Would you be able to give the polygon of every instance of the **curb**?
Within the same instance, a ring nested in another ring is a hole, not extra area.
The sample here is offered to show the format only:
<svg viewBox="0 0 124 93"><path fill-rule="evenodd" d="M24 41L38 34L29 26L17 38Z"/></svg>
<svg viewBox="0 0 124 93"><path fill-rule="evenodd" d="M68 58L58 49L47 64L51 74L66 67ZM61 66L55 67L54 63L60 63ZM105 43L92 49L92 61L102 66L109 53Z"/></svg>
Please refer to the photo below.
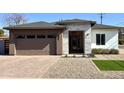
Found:
<svg viewBox="0 0 124 93"><path fill-rule="evenodd" d="M92 65L100 72L102 71L95 65L95 63L91 60L93 59L89 59Z"/></svg>

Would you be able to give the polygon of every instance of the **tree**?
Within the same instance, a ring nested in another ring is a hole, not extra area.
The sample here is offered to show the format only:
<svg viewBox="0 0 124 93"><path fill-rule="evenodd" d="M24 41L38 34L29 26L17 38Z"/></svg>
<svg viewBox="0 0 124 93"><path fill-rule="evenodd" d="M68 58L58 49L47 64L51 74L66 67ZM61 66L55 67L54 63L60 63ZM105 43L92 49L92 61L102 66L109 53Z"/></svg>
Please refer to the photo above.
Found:
<svg viewBox="0 0 124 93"><path fill-rule="evenodd" d="M27 22L27 18L23 15L25 14L15 13L11 13L13 14L7 14L4 19L5 23L7 26L11 26L25 23Z"/></svg>
<svg viewBox="0 0 124 93"><path fill-rule="evenodd" d="M0 29L0 36L4 36L4 30Z"/></svg>

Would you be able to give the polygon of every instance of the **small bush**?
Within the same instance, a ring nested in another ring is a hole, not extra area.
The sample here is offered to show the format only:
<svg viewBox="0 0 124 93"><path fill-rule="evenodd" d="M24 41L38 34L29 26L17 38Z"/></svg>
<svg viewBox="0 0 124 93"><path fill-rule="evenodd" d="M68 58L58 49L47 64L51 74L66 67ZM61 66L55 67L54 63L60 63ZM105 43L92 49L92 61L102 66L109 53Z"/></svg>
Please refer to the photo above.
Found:
<svg viewBox="0 0 124 93"><path fill-rule="evenodd" d="M109 49L105 49L101 51L103 52L101 53L106 54L110 54L110 50Z"/></svg>
<svg viewBox="0 0 124 93"><path fill-rule="evenodd" d="M97 49L92 49L92 53L95 54L99 54L99 51L101 50Z"/></svg>
<svg viewBox="0 0 124 93"><path fill-rule="evenodd" d="M92 53L95 54L118 54L120 52L116 49L92 49Z"/></svg>
<svg viewBox="0 0 124 93"><path fill-rule="evenodd" d="M124 39L119 39L119 43L120 45L124 45Z"/></svg>
<svg viewBox="0 0 124 93"><path fill-rule="evenodd" d="M110 52L110 54L119 54L119 51L116 49L111 49Z"/></svg>
<svg viewBox="0 0 124 93"><path fill-rule="evenodd" d="M0 29L0 36L4 36L4 30Z"/></svg>
<svg viewBox="0 0 124 93"><path fill-rule="evenodd" d="M65 56L66 57L68 57L67 53Z"/></svg>

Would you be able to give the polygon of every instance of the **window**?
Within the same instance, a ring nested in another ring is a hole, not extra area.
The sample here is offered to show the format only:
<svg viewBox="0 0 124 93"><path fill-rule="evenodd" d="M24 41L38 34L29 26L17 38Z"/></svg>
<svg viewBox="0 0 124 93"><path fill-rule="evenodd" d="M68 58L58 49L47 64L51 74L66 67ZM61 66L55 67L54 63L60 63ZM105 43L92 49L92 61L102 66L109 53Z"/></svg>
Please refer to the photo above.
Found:
<svg viewBox="0 0 124 93"><path fill-rule="evenodd" d="M56 35L48 35L48 38L56 38Z"/></svg>
<svg viewBox="0 0 124 93"><path fill-rule="evenodd" d="M45 38L45 35L37 35L37 38Z"/></svg>
<svg viewBox="0 0 124 93"><path fill-rule="evenodd" d="M31 39L35 38L35 35L27 35L28 40L29 39Z"/></svg>
<svg viewBox="0 0 124 93"><path fill-rule="evenodd" d="M105 45L105 34L96 34L96 45Z"/></svg>
<svg viewBox="0 0 124 93"><path fill-rule="evenodd" d="M101 34L101 45L105 45L105 34Z"/></svg>
<svg viewBox="0 0 124 93"><path fill-rule="evenodd" d="M100 34L96 34L96 45L100 45Z"/></svg>
<svg viewBox="0 0 124 93"><path fill-rule="evenodd" d="M18 39L24 39L25 37L25 35L19 35L15 37Z"/></svg>

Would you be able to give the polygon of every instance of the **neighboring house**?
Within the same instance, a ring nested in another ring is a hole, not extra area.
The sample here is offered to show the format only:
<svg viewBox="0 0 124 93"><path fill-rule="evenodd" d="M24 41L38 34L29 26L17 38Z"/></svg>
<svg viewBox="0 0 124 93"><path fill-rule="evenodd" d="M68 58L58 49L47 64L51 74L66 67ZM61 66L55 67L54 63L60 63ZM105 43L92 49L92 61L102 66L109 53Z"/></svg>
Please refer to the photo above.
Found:
<svg viewBox="0 0 124 93"><path fill-rule="evenodd" d="M0 36L0 55L3 55L8 54L9 50L8 52L9 48L9 38L6 36Z"/></svg>
<svg viewBox="0 0 124 93"><path fill-rule="evenodd" d="M119 30L119 39L124 39L124 28L123 28Z"/></svg>
<svg viewBox="0 0 124 93"><path fill-rule="evenodd" d="M118 32L120 28L120 27L113 26L107 25L96 24L96 22L94 21L83 20L77 19L73 19L71 20L65 20L57 22L52 23L42 22L43 21L39 22L30 23L19 25L7 27L4 27L4 29L6 29L10 31L10 37L9 54L16 55L54 55L71 54L76 53L91 54L92 49L94 48L113 49L118 49Z"/></svg>

